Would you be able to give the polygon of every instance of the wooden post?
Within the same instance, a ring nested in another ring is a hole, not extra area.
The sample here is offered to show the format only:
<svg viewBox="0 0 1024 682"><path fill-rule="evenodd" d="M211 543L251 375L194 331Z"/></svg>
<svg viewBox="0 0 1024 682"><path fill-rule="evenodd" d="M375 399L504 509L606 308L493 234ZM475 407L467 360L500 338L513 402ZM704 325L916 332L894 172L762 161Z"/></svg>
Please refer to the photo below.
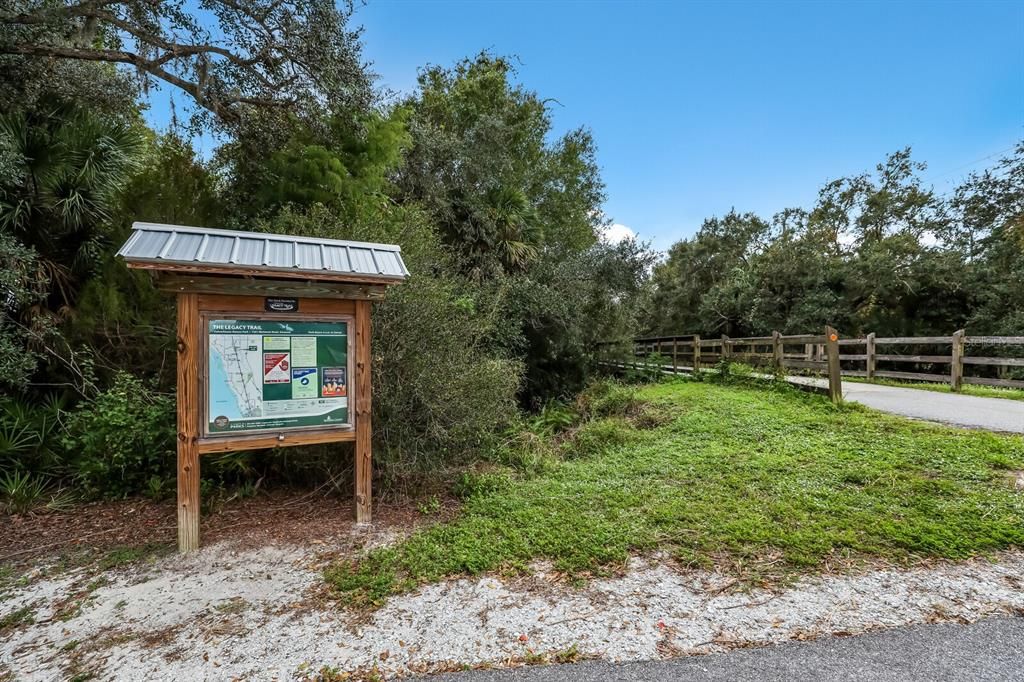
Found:
<svg viewBox="0 0 1024 682"><path fill-rule="evenodd" d="M724 334L721 337L722 343L720 356L720 360L728 360L730 356L729 347L729 337Z"/></svg>
<svg viewBox="0 0 1024 682"><path fill-rule="evenodd" d="M701 360L701 339L699 335L693 335L693 374L695 375L699 373Z"/></svg>
<svg viewBox="0 0 1024 682"><path fill-rule="evenodd" d="M841 371L839 353L838 332L830 326L826 326L825 329L826 348L829 380L829 396L832 402L838 405L842 400Z"/></svg>
<svg viewBox="0 0 1024 682"><path fill-rule="evenodd" d="M355 428L356 432L355 449L355 510L357 523L370 523L372 519L372 438L371 418L372 402L371 384L372 362L370 348L371 331L370 322L371 302L366 300L355 302L355 326L356 330L355 353Z"/></svg>
<svg viewBox="0 0 1024 682"><path fill-rule="evenodd" d="M809 361L813 360L813 344L804 344L804 351L805 361Z"/></svg>
<svg viewBox="0 0 1024 682"><path fill-rule="evenodd" d="M952 390L958 392L962 390L963 371L964 341L965 331L962 329L955 332L952 337L951 362L950 381Z"/></svg>
<svg viewBox="0 0 1024 682"><path fill-rule="evenodd" d="M200 467L197 443L199 427L198 421L199 381L198 377L200 332L199 325L198 295L194 293L180 293L177 297L177 516L179 552L186 552L198 549L200 536Z"/></svg>
<svg viewBox="0 0 1024 682"><path fill-rule="evenodd" d="M780 331L772 331L773 345L773 363L775 372L782 373L784 369L783 356L783 345Z"/></svg>
<svg viewBox="0 0 1024 682"><path fill-rule="evenodd" d="M672 356L673 374L678 374L678 338L673 337L672 346Z"/></svg>
<svg viewBox="0 0 1024 682"><path fill-rule="evenodd" d="M876 334L873 332L867 335L865 344L866 348L866 379L873 382L876 368L876 346L875 342Z"/></svg>

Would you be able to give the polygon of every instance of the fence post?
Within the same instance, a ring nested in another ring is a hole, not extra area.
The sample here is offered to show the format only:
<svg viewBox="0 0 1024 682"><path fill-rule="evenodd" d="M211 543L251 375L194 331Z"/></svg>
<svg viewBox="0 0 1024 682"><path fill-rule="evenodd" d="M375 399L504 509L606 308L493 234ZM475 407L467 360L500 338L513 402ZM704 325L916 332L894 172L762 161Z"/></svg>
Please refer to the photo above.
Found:
<svg viewBox="0 0 1024 682"><path fill-rule="evenodd" d="M695 375L699 373L701 360L701 340L699 335L693 335L693 374Z"/></svg>
<svg viewBox="0 0 1024 682"><path fill-rule="evenodd" d="M678 364L677 360L678 350L678 338L674 336L672 343L672 357L673 373L674 375L678 373Z"/></svg>
<svg viewBox="0 0 1024 682"><path fill-rule="evenodd" d="M965 331L962 329L955 332L952 337L951 363L950 380L952 390L957 392L961 391L962 386L963 372L964 339Z"/></svg>
<svg viewBox="0 0 1024 682"><path fill-rule="evenodd" d="M783 345L780 331L772 331L773 343L773 362L776 373L782 373L784 368L783 357Z"/></svg>
<svg viewBox="0 0 1024 682"><path fill-rule="evenodd" d="M728 336L722 333L721 339L722 343L721 347L720 360L724 361L729 359L731 354L729 348L730 342Z"/></svg>
<svg viewBox="0 0 1024 682"><path fill-rule="evenodd" d="M830 326L825 326L825 333L829 380L829 397L834 404L840 403L842 399L841 372L839 353L838 334L836 330Z"/></svg>
<svg viewBox="0 0 1024 682"><path fill-rule="evenodd" d="M867 335L865 344L866 348L866 379L873 382L876 368L876 347L875 342L876 334L873 332Z"/></svg>

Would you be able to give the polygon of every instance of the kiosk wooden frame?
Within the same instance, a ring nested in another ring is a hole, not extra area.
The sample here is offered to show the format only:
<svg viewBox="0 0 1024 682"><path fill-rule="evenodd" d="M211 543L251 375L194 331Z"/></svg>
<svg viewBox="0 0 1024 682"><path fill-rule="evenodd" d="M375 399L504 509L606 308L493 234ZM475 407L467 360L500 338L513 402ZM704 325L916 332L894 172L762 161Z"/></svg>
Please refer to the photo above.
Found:
<svg viewBox="0 0 1024 682"><path fill-rule="evenodd" d="M177 485L178 547L183 552L199 547L200 496L199 481L201 455L230 451L355 441L355 514L357 522L369 523L372 515L371 377L370 316L372 301L383 299L386 287L403 281L408 275L398 246L135 222L133 232L119 253L129 267L151 271L161 289L177 296ZM208 433L208 343L210 319L233 318L257 321L347 321L346 424L334 426L264 428L254 433Z"/></svg>

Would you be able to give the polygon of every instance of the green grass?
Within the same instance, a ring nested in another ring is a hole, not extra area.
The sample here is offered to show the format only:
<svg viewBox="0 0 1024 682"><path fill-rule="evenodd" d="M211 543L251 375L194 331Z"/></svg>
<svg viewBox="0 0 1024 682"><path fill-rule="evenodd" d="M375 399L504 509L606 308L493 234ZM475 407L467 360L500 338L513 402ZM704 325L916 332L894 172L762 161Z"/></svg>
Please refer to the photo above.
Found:
<svg viewBox="0 0 1024 682"><path fill-rule="evenodd" d="M961 394L982 397L989 397L1013 400L1024 400L1024 390L1019 389L977 385L968 385L964 384L960 392ZM953 393L951 386L948 384L902 381L885 378L878 378L870 382L875 384L905 388L911 388L929 391L947 393ZM859 383L868 383L866 379L859 377L844 377L843 382L847 381Z"/></svg>
<svg viewBox="0 0 1024 682"><path fill-rule="evenodd" d="M468 499L458 519L417 532L399 545L373 550L359 560L337 562L324 573L327 580L353 604L379 604L390 595L446 576L525 569L532 559L549 559L558 569L573 575L604 572L620 564L631 554L663 549L687 564L722 567L750 579L785 576L822 567L824 561L873 559L907 563L921 557L960 559L1024 543L1024 494L1013 491L1008 471L1024 468L1024 438L935 426L877 413L855 405L834 407L823 398L790 390L675 381L643 387L639 397L653 403L662 417L652 427L641 431L616 418L622 433L598 454L569 458L527 479L513 479L511 484L483 486Z"/></svg>

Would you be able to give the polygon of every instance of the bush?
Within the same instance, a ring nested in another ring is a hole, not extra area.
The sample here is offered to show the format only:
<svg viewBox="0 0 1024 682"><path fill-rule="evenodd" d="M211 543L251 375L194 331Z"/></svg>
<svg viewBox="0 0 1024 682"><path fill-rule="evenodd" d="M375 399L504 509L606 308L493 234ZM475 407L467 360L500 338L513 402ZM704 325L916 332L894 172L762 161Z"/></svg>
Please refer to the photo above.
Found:
<svg viewBox="0 0 1024 682"><path fill-rule="evenodd" d="M19 473L37 474L48 478L62 475L64 471L60 427L65 411L60 400L52 398L37 402L9 398L0 402L0 471L8 474Z"/></svg>
<svg viewBox="0 0 1024 682"><path fill-rule="evenodd" d="M117 374L111 387L93 399L79 405L69 416L64 442L75 479L87 495L101 497L120 497L152 489L151 481L154 477L167 478L174 474L175 434L175 402L173 396L152 391L138 378L123 372Z"/></svg>
<svg viewBox="0 0 1024 682"><path fill-rule="evenodd" d="M16 471L0 477L0 493L5 511L12 514L20 514L28 511L37 506L41 503L46 491L46 481L40 477L30 474Z"/></svg>
<svg viewBox="0 0 1024 682"><path fill-rule="evenodd" d="M615 416L624 417L635 415L641 410L644 403L640 398L636 387L622 384L612 380L605 379L591 383L576 399L576 411L585 419L598 419Z"/></svg>
<svg viewBox="0 0 1024 682"><path fill-rule="evenodd" d="M493 298L499 295L490 287L474 286L454 274L458 271L426 216L413 208L386 205L349 220L341 220L324 207L316 205L305 211L286 210L259 228L280 233L402 244L402 255L411 273L409 280L389 290L386 302L374 306L372 315L373 355L373 421L378 471L391 481L428 472L436 473L439 465L468 463L494 447L501 433L517 419L516 397L523 371L522 364L496 349L492 339L505 322Z"/></svg>
<svg viewBox="0 0 1024 682"><path fill-rule="evenodd" d="M610 418L586 423L576 431L572 439L562 443L562 452L567 459L605 454L614 448L623 445L631 440L631 427L623 418Z"/></svg>

